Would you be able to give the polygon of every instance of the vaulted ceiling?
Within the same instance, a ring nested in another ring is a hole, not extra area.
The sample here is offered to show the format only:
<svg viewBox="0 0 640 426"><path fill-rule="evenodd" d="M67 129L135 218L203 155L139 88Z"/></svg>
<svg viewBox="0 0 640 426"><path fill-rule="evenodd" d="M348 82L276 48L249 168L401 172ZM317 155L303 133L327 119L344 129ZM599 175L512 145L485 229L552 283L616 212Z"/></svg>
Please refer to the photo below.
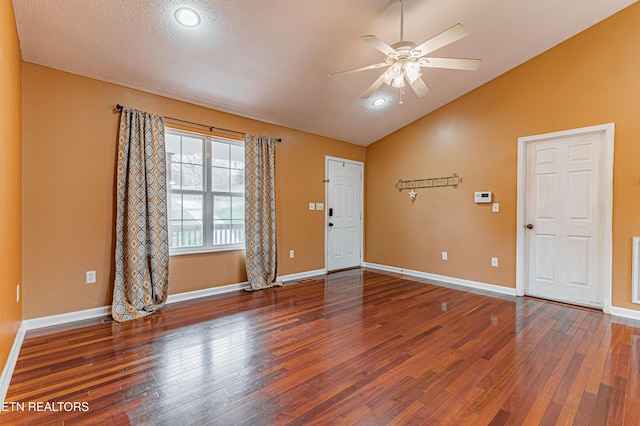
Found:
<svg viewBox="0 0 640 426"><path fill-rule="evenodd" d="M383 71L376 69L330 78L327 73L382 62L384 55L360 39L361 35L374 34L389 44L400 40L400 2L394 0L13 0L24 60L57 69L130 87L216 109L362 145L372 143L554 46L635 2L630 0L405 0L404 38L420 44L457 23L463 23L470 32L468 37L434 52L434 56L480 58L484 62L478 71L423 69L423 78L432 91L426 96L418 99L410 89L405 91L403 104L399 104L400 89L384 85L368 100L359 97ZM193 28L182 26L174 18L175 11L184 5L196 10L202 19L200 25ZM387 102L376 108L371 101L382 96Z"/></svg>

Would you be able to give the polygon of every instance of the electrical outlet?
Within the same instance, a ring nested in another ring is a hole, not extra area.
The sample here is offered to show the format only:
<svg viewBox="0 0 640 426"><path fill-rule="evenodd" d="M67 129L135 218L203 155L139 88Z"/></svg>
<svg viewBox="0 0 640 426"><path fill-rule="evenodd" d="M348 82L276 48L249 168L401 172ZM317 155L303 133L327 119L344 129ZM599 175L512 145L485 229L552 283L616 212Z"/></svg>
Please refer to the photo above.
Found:
<svg viewBox="0 0 640 426"><path fill-rule="evenodd" d="M444 250L441 254L442 261L443 260L448 260L448 253L445 251Z"/></svg>
<svg viewBox="0 0 640 426"><path fill-rule="evenodd" d="M499 263L499 262L497 257L492 257L491 260L491 266L494 267L498 267Z"/></svg>
<svg viewBox="0 0 640 426"><path fill-rule="evenodd" d="M309 204L309 210L311 211L315 210L315 203L311 202Z"/></svg>
<svg viewBox="0 0 640 426"><path fill-rule="evenodd" d="M20 300L20 284L17 284L16 289L16 302L19 302Z"/></svg>
<svg viewBox="0 0 640 426"><path fill-rule="evenodd" d="M492 212L499 212L499 203L493 203L492 206Z"/></svg>
<svg viewBox="0 0 640 426"><path fill-rule="evenodd" d="M289 256L292 260L295 256L295 252L294 250L290 250L289 255Z"/></svg>
<svg viewBox="0 0 640 426"><path fill-rule="evenodd" d="M96 283L96 271L86 271L86 284L89 284Z"/></svg>

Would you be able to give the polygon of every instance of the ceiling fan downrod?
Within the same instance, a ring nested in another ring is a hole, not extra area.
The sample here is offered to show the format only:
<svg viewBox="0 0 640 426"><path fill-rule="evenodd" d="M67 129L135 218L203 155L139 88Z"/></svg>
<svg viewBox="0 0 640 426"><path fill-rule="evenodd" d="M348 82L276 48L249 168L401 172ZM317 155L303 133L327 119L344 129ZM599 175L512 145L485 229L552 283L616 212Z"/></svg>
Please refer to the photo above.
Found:
<svg viewBox="0 0 640 426"><path fill-rule="evenodd" d="M401 17L400 36L400 41L402 42L404 41L403 37L404 21L404 2L403 0L399 0L401 4Z"/></svg>

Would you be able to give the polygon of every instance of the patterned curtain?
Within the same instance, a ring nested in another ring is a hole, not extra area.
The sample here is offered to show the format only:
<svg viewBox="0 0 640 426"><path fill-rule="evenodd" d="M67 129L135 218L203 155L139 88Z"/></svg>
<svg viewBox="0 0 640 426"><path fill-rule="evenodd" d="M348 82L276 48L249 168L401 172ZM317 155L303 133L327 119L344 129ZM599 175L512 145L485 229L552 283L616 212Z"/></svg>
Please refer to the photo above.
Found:
<svg viewBox="0 0 640 426"><path fill-rule="evenodd" d="M123 107L121 114L118 141L117 188L116 241L115 255L116 269L112 309L112 316L116 321L121 322L143 317L161 308L166 300L168 292L168 274L169 252L167 210L166 161L163 120L160 116Z"/></svg>
<svg viewBox="0 0 640 426"><path fill-rule="evenodd" d="M245 135L245 225L246 265L247 277L252 289L256 290L283 284L276 281L277 273L276 228L275 185L275 152L276 140L259 136Z"/></svg>

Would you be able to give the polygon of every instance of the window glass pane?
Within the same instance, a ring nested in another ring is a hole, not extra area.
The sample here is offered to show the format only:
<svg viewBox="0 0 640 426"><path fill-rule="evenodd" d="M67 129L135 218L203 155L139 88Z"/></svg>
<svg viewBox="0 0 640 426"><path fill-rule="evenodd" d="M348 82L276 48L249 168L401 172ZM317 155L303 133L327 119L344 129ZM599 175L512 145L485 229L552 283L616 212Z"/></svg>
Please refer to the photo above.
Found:
<svg viewBox="0 0 640 426"><path fill-rule="evenodd" d="M203 212L204 208L203 201L203 195L199 194L191 194L169 193L169 200L170 204L169 241L171 247L182 247L201 246L204 240L203 229Z"/></svg>
<svg viewBox="0 0 640 426"><path fill-rule="evenodd" d="M203 167L201 166L189 164L182 164L182 189L198 190L202 190L203 178Z"/></svg>
<svg viewBox="0 0 640 426"><path fill-rule="evenodd" d="M212 150L212 166L229 167L229 144L214 141L213 140L211 144Z"/></svg>
<svg viewBox="0 0 640 426"><path fill-rule="evenodd" d="M169 212L169 218L172 222L181 220L183 216L182 215L182 194L177 193L168 193L170 207Z"/></svg>
<svg viewBox="0 0 640 426"><path fill-rule="evenodd" d="M214 219L213 222L213 245L224 244L229 244L227 242L229 234L228 229L227 223L229 222L228 220Z"/></svg>
<svg viewBox="0 0 640 426"><path fill-rule="evenodd" d="M202 244L202 240L203 230L202 221L184 221L182 231L182 247L201 246Z"/></svg>
<svg viewBox="0 0 640 426"><path fill-rule="evenodd" d="M244 146L230 144L231 163L230 167L238 169L244 169Z"/></svg>
<svg viewBox="0 0 640 426"><path fill-rule="evenodd" d="M213 227L213 237L214 245L230 244L231 236L230 220L225 220L215 219Z"/></svg>
<svg viewBox="0 0 640 426"><path fill-rule="evenodd" d="M203 163L203 138L198 138L183 136L182 139L182 163L199 164Z"/></svg>
<svg viewBox="0 0 640 426"><path fill-rule="evenodd" d="M197 219L201 220L203 217L203 196L200 194L182 194L182 216L184 220L192 220Z"/></svg>
<svg viewBox="0 0 640 426"><path fill-rule="evenodd" d="M231 219L231 197L227 196L214 196L213 210L214 216L214 222L217 220L226 220Z"/></svg>
<svg viewBox="0 0 640 426"><path fill-rule="evenodd" d="M171 220L169 223L169 241L170 247L181 247L182 239L182 220Z"/></svg>
<svg viewBox="0 0 640 426"><path fill-rule="evenodd" d="M245 201L244 197L232 197L232 201L231 218L235 220L239 220L244 221L245 213Z"/></svg>
<svg viewBox="0 0 640 426"><path fill-rule="evenodd" d="M230 170L226 168L214 167L211 170L211 183L212 191L217 192L229 192L230 183Z"/></svg>
<svg viewBox="0 0 640 426"><path fill-rule="evenodd" d="M180 189L182 180L181 177L181 163L170 163L170 165L168 168L168 185L170 189Z"/></svg>
<svg viewBox="0 0 640 426"><path fill-rule="evenodd" d="M231 220L232 235L233 243L237 244L238 243L244 243L245 239L244 237L245 233L245 225L244 221Z"/></svg>
<svg viewBox="0 0 640 426"><path fill-rule="evenodd" d="M223 244L238 244L244 242L244 234L245 230L244 226L244 222L228 220L218 220L220 219L214 221L214 244L218 245Z"/></svg>
<svg viewBox="0 0 640 426"><path fill-rule="evenodd" d="M167 160L171 162L180 162L180 136L173 134L165 134L165 148L167 156Z"/></svg>
<svg viewBox="0 0 640 426"><path fill-rule="evenodd" d="M244 170L237 170L231 169L231 192L244 192L245 183L244 180Z"/></svg>

